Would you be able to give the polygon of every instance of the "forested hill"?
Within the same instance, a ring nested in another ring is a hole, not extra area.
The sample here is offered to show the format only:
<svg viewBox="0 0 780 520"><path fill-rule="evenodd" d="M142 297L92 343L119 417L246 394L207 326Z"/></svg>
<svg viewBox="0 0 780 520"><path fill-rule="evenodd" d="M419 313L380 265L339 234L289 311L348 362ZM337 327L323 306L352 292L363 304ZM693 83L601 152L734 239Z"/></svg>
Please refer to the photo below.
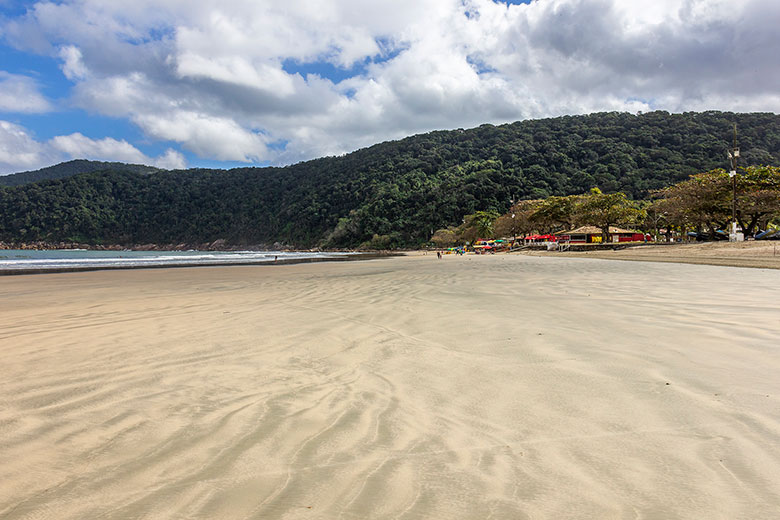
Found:
<svg viewBox="0 0 780 520"><path fill-rule="evenodd" d="M0 176L0 186L17 186L45 180L58 179L69 177L75 175L94 171L114 169L139 173L152 173L159 172L160 168L142 165L113 162L90 161L81 159L82 160L73 160L37 170L23 172L2 176Z"/></svg>
<svg viewBox="0 0 780 520"><path fill-rule="evenodd" d="M322 158L282 168L167 171L144 175L115 168L0 190L0 241L66 240L93 243L139 244L202 243L222 238L236 245L280 242L297 246L350 247L370 242L392 246L415 246L428 240L435 229L460 223L464 215L480 210L506 211L512 200L581 193L595 186L606 192L621 191L634 198L644 198L650 191L684 179L691 174L727 166L726 150L732 143L733 123L738 123L741 166L753 164L780 164L780 116L769 114L738 114L715 112L675 114L656 112L643 114L607 113L525 121L499 126L485 125L469 130L438 131L372 146L341 157Z"/></svg>

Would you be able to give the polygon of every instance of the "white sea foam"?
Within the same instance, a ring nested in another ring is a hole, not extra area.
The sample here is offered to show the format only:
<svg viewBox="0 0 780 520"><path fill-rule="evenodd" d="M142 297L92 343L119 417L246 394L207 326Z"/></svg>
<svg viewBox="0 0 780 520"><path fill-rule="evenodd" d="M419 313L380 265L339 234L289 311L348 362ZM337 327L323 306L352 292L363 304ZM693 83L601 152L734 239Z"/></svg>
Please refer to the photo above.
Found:
<svg viewBox="0 0 780 520"><path fill-rule="evenodd" d="M11 270L68 269L113 267L165 266L262 263L289 260L301 260L317 258L329 258L342 257L350 253L259 251L230 251L226 252L180 251L99 251L77 250L6 250L0 252L0 270Z"/></svg>

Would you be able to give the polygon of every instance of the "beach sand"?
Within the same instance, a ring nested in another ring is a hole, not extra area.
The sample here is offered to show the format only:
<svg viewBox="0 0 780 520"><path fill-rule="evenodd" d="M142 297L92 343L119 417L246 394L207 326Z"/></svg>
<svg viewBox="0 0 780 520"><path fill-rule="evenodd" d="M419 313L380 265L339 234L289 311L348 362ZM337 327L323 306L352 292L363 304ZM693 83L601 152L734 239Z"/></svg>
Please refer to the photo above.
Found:
<svg viewBox="0 0 780 520"><path fill-rule="evenodd" d="M560 255L572 257L594 258L656 262L685 263L691 264L780 269L780 241L746 241L733 243L725 242L714 242L647 245L635 246L617 250L606 250L555 252L534 251L525 254L542 255Z"/></svg>
<svg viewBox="0 0 780 520"><path fill-rule="evenodd" d="M780 272L773 270L516 255L444 257L430 255L342 263L96 272L4 277L0 287L0 519L167 518L406 519L639 518L770 519L780 512Z"/></svg>

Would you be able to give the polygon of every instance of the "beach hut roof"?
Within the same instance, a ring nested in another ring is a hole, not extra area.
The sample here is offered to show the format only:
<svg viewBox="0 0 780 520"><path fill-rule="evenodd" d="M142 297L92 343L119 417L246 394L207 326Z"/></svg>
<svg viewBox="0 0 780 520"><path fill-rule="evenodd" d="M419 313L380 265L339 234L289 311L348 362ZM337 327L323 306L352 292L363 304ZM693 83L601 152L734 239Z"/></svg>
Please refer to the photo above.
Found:
<svg viewBox="0 0 780 520"><path fill-rule="evenodd" d="M582 234L601 234L602 232L601 228L594 226L581 226L581 227L568 231L559 234L571 235ZM634 231L628 230L620 228L613 226L609 226L609 233L637 233Z"/></svg>

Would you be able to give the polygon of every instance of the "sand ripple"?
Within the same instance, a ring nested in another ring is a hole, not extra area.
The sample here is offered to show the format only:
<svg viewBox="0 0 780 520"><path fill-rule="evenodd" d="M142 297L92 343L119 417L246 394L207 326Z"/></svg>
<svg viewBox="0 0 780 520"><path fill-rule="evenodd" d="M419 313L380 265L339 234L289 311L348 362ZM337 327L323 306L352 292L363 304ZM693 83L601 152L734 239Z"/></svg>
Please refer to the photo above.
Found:
<svg viewBox="0 0 780 520"><path fill-rule="evenodd" d="M0 519L116 518L497 518L775 518L780 508L780 320L780 302L776 297L780 272L700 266L512 256L444 258L420 257L348 263L244 268L211 268L25 276L0 279Z"/></svg>

